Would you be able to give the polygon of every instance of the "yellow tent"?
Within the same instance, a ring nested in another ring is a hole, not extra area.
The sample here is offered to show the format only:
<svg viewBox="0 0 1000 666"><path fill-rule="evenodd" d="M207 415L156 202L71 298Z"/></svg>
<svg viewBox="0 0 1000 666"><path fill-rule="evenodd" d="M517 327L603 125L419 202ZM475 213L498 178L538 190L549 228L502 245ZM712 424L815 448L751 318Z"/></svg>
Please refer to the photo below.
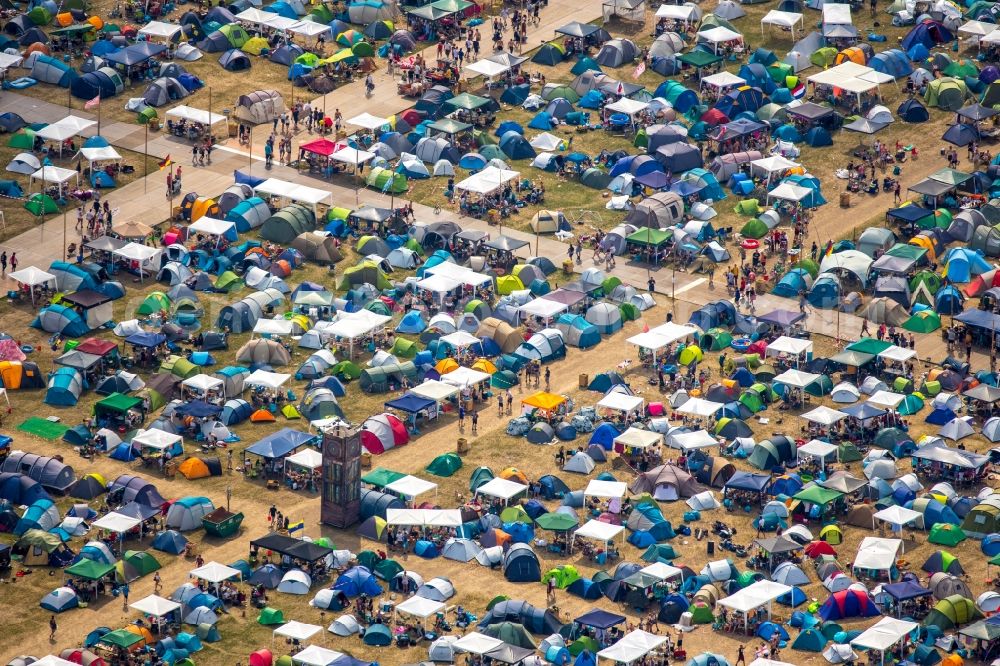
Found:
<svg viewBox="0 0 1000 666"><path fill-rule="evenodd" d="M461 366L452 358L444 358L435 365L435 369L441 376L456 370Z"/></svg>
<svg viewBox="0 0 1000 666"><path fill-rule="evenodd" d="M693 362L700 362L704 357L702 350L697 345L689 345L682 350L678 358L679 363L686 366Z"/></svg>
<svg viewBox="0 0 1000 666"><path fill-rule="evenodd" d="M522 400L522 404L531 407L547 411L552 411L556 409L567 400L562 396L545 392L539 392Z"/></svg>
<svg viewBox="0 0 1000 666"><path fill-rule="evenodd" d="M472 364L471 369L477 370L491 375L497 372L496 366L490 361L484 358L479 358Z"/></svg>
<svg viewBox="0 0 1000 666"><path fill-rule="evenodd" d="M269 44L267 40L261 37L253 37L246 42L241 48L244 52L255 56L260 55L263 50L269 48Z"/></svg>

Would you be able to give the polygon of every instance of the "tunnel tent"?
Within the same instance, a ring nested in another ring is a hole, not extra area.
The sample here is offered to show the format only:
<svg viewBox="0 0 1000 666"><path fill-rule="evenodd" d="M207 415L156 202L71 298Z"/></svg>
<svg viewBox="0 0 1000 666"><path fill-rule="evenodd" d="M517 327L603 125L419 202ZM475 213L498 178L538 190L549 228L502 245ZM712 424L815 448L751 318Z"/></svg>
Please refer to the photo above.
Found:
<svg viewBox="0 0 1000 666"><path fill-rule="evenodd" d="M69 88L74 80L77 76L76 72L68 65L52 57L43 54L37 56L32 64L30 77L40 82L56 85L65 88Z"/></svg>
<svg viewBox="0 0 1000 666"><path fill-rule="evenodd" d="M233 72L244 71L251 69L251 60L247 54L237 48L226 50L219 58L219 63L225 70Z"/></svg>
<svg viewBox="0 0 1000 666"><path fill-rule="evenodd" d="M226 215L225 220L235 222L238 231L242 233L261 227L271 216L271 212L267 203L261 197L253 196L235 205Z"/></svg>

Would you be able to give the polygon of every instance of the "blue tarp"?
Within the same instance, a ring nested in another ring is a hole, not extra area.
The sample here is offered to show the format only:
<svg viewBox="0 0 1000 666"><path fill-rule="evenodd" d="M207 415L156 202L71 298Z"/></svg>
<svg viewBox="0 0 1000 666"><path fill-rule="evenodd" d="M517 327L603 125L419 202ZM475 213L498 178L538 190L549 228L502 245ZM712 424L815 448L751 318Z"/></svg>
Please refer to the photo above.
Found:
<svg viewBox="0 0 1000 666"><path fill-rule="evenodd" d="M104 56L105 60L128 67L139 64L167 50L165 45L148 42L138 42L119 51Z"/></svg>
<svg viewBox="0 0 1000 666"><path fill-rule="evenodd" d="M246 449L246 452L270 459L285 457L299 447L315 439L315 435L294 430L287 427L277 432L267 436Z"/></svg>
<svg viewBox="0 0 1000 666"><path fill-rule="evenodd" d="M604 630L616 625L620 624L626 620L625 616L598 609L594 609L574 619L574 622L578 624Z"/></svg>
<svg viewBox="0 0 1000 666"><path fill-rule="evenodd" d="M394 409L414 414L424 410L431 409L436 403L435 401L412 394L407 394L395 399L385 402L384 406L390 409Z"/></svg>
<svg viewBox="0 0 1000 666"><path fill-rule="evenodd" d="M759 492L762 492L768 485L771 479L770 475L759 474L741 471L737 471L726 483L724 488L729 488Z"/></svg>

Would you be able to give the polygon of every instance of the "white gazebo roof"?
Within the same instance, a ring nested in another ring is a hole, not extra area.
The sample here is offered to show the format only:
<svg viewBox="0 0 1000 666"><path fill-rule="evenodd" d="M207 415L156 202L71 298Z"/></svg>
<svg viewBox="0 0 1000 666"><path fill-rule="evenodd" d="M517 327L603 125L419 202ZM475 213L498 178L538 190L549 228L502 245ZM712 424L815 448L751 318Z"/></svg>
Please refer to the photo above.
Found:
<svg viewBox="0 0 1000 666"><path fill-rule="evenodd" d="M100 147L85 147L80 149L80 154L90 162L97 161L119 160L123 158L113 146L102 146Z"/></svg>
<svg viewBox="0 0 1000 666"><path fill-rule="evenodd" d="M351 147L345 147L338 150L331 155L331 159L344 163L355 165L363 164L375 158L375 154L370 152Z"/></svg>
<svg viewBox="0 0 1000 666"><path fill-rule="evenodd" d="M536 298L519 307L518 311L522 314L539 317L543 319L548 319L560 314L568 309L567 305L550 299Z"/></svg>
<svg viewBox="0 0 1000 666"><path fill-rule="evenodd" d="M305 20L297 22L287 29L291 32L303 35L307 37L314 37L322 34L331 32L330 26L313 21Z"/></svg>
<svg viewBox="0 0 1000 666"><path fill-rule="evenodd" d="M645 401L641 396L629 395L625 393L616 392L612 392L603 397L596 405L600 408L624 412L631 412L640 409L644 406Z"/></svg>
<svg viewBox="0 0 1000 666"><path fill-rule="evenodd" d="M690 414L704 417L713 415L721 408L721 404L698 397L691 397L674 409L679 413Z"/></svg>
<svg viewBox="0 0 1000 666"><path fill-rule="evenodd" d="M40 180L45 182L60 184L79 177L75 170L46 164L30 175L32 180Z"/></svg>
<svg viewBox="0 0 1000 666"><path fill-rule="evenodd" d="M803 21L803 13L775 10L770 10L761 20L761 24L776 25L781 27L790 28L794 25Z"/></svg>
<svg viewBox="0 0 1000 666"><path fill-rule="evenodd" d="M22 284L29 286L35 286L56 280L55 276L45 271L34 266L29 266L20 270L8 274L8 277Z"/></svg>
<svg viewBox="0 0 1000 666"><path fill-rule="evenodd" d="M923 513L901 506L890 506L873 514L873 518L878 519L900 528L922 517Z"/></svg>
<svg viewBox="0 0 1000 666"><path fill-rule="evenodd" d="M292 662L300 664L304 666L327 666L344 655L342 653L316 645L310 645L292 656Z"/></svg>
<svg viewBox="0 0 1000 666"><path fill-rule="evenodd" d="M679 576L683 576L683 572L680 568L661 562L655 562L640 570L639 573L659 579L661 581L669 580Z"/></svg>
<svg viewBox="0 0 1000 666"><path fill-rule="evenodd" d="M231 567L212 561L200 567L194 569L190 571L190 575L210 583L219 583L234 577L238 578L242 575L240 571Z"/></svg>
<svg viewBox="0 0 1000 666"><path fill-rule="evenodd" d="M847 417L846 413L821 405L801 415L806 420L825 426L830 426Z"/></svg>
<svg viewBox="0 0 1000 666"><path fill-rule="evenodd" d="M490 374L462 366L453 371L442 376L441 382L464 388L490 380Z"/></svg>
<svg viewBox="0 0 1000 666"><path fill-rule="evenodd" d="M823 17L823 23L827 25L852 25L851 8L849 4L842 4L825 2L822 7Z"/></svg>
<svg viewBox="0 0 1000 666"><path fill-rule="evenodd" d="M240 21L251 23L262 24L271 19L278 16L278 14L252 7L251 7L235 15L235 18Z"/></svg>
<svg viewBox="0 0 1000 666"><path fill-rule="evenodd" d="M481 655L503 645L503 641L474 631L461 637L453 644L453 648L458 651Z"/></svg>
<svg viewBox="0 0 1000 666"><path fill-rule="evenodd" d="M319 469L322 465L322 454L317 450L309 448L305 448L286 458L284 462L309 469Z"/></svg>
<svg viewBox="0 0 1000 666"><path fill-rule="evenodd" d="M897 557L902 547L902 540L897 539L874 537L869 536L864 538L858 548L853 564L855 568L875 570L887 570L894 566Z"/></svg>
<svg viewBox="0 0 1000 666"><path fill-rule="evenodd" d="M809 340L785 336L781 336L768 345L766 349L766 354L786 354L798 356L811 350L814 344Z"/></svg>
<svg viewBox="0 0 1000 666"><path fill-rule="evenodd" d="M718 601L720 605L745 613L770 603L779 597L791 591L790 586L770 581L762 580L740 590L733 594Z"/></svg>
<svg viewBox="0 0 1000 666"><path fill-rule="evenodd" d="M169 39L181 31L182 27L180 24L157 21L150 21L138 31L138 34L146 35L150 37Z"/></svg>
<svg viewBox="0 0 1000 666"><path fill-rule="evenodd" d="M414 498L422 494L436 490L438 488L438 484L410 475L406 475L387 485L386 489L394 493L407 497Z"/></svg>
<svg viewBox="0 0 1000 666"><path fill-rule="evenodd" d="M201 233L214 236L222 236L231 229L235 229L235 224L229 221L203 216L189 226L189 230L197 233Z"/></svg>
<svg viewBox="0 0 1000 666"><path fill-rule="evenodd" d="M878 622L864 631L851 641L851 645L863 648L877 650L884 652L893 646L919 626L916 622L888 617L884 617Z"/></svg>
<svg viewBox="0 0 1000 666"><path fill-rule="evenodd" d="M101 530L105 530L116 533L124 533L139 526L142 520L113 511L99 518L91 523L91 527Z"/></svg>
<svg viewBox="0 0 1000 666"><path fill-rule="evenodd" d="M273 319L264 318L258 319L253 328L253 333L263 335L286 336L290 336L294 329L292 320L283 318Z"/></svg>
<svg viewBox="0 0 1000 666"><path fill-rule="evenodd" d="M794 369L789 369L772 379L774 382L797 388L802 388L820 379L821 375L813 373L805 372Z"/></svg>
<svg viewBox="0 0 1000 666"><path fill-rule="evenodd" d="M807 443L797 449L797 453L800 458L803 455L824 459L829 456L837 454L838 448L836 445L814 439Z"/></svg>
<svg viewBox="0 0 1000 666"><path fill-rule="evenodd" d="M617 525L592 519L575 531L574 537L589 538L605 542L609 542L622 533L626 528L622 525Z"/></svg>
<svg viewBox="0 0 1000 666"><path fill-rule="evenodd" d="M365 112L346 120L347 124L361 127L370 130L375 130L380 128L389 123L388 119L375 116L369 113Z"/></svg>
<svg viewBox="0 0 1000 666"><path fill-rule="evenodd" d="M624 97L613 103L606 106L605 109L609 111L621 113L632 116L643 111L649 107L648 103Z"/></svg>
<svg viewBox="0 0 1000 666"><path fill-rule="evenodd" d="M643 630L634 630L616 643L598 653L598 657L626 664L636 661L657 648L666 641L667 637L649 633ZM661 9L672 6L669 5L662 5Z"/></svg>
<svg viewBox="0 0 1000 666"><path fill-rule="evenodd" d="M689 22L693 20L697 15L697 8L692 5L673 5L663 4L656 10L656 18L664 18Z"/></svg>
<svg viewBox="0 0 1000 666"><path fill-rule="evenodd" d="M790 183L782 183L768 193L768 199L779 199L788 201L799 202L814 193L811 188L801 186Z"/></svg>
<svg viewBox="0 0 1000 666"><path fill-rule="evenodd" d="M460 387L451 385L437 380L426 380L421 384L409 390L409 392L415 395L438 402L442 402L461 392Z"/></svg>
<svg viewBox="0 0 1000 666"><path fill-rule="evenodd" d="M395 606L395 610L400 613L420 618L427 618L442 610L445 606L444 602L437 601L418 596L413 596Z"/></svg>
<svg viewBox="0 0 1000 666"><path fill-rule="evenodd" d="M183 445L183 437L179 434L171 433L155 428L138 430L132 440L132 444L138 444L143 447L160 450L164 450L179 442Z"/></svg>
<svg viewBox="0 0 1000 666"><path fill-rule="evenodd" d="M891 361L903 362L918 355L916 351L908 348L904 348L894 345L893 345L878 353L877 356Z"/></svg>
<svg viewBox="0 0 1000 666"><path fill-rule="evenodd" d="M161 254L162 250L157 248L147 246L135 242L131 242L118 249L113 251L114 255L120 256L126 259L143 263L147 262Z"/></svg>
<svg viewBox="0 0 1000 666"><path fill-rule="evenodd" d="M490 78L497 76L504 73L510 69L509 66L487 59L483 59L465 66L465 69L474 73L474 74L484 76Z"/></svg>
<svg viewBox="0 0 1000 666"><path fill-rule="evenodd" d="M36 135L46 140L55 141L64 141L97 124L96 121L86 119L75 116L69 116L54 123L48 125L36 131Z"/></svg>
<svg viewBox="0 0 1000 666"><path fill-rule="evenodd" d="M662 434L653 431L630 427L623 433L614 438L614 442L633 448L645 448L662 444L664 439Z"/></svg>
<svg viewBox="0 0 1000 666"><path fill-rule="evenodd" d="M308 640L311 637L322 630L322 626L292 620L273 630L274 635L288 638L293 640L302 641Z"/></svg>
<svg viewBox="0 0 1000 666"><path fill-rule="evenodd" d="M527 486L523 484L505 479L497 477L483 484L476 489L476 494L486 495L504 500L508 500L527 490Z"/></svg>
<svg viewBox="0 0 1000 666"><path fill-rule="evenodd" d="M276 389L280 387L291 378L291 374L278 373L257 369L245 378L244 382L244 386L260 386L271 389Z"/></svg>
<svg viewBox="0 0 1000 666"><path fill-rule="evenodd" d="M730 86L740 86L746 84L746 80L730 72L723 70L723 71L701 78L701 85L707 85L719 88Z"/></svg>
<svg viewBox="0 0 1000 666"><path fill-rule="evenodd" d="M270 178L254 187L255 193L281 197L314 206L325 201L330 201L333 194L329 191L289 182L274 178Z"/></svg>
<svg viewBox="0 0 1000 666"><path fill-rule="evenodd" d="M213 113L185 105L180 105L167 111L165 115L204 125L212 125L228 121L227 117L221 114Z"/></svg>
<svg viewBox="0 0 1000 666"><path fill-rule="evenodd" d="M220 379L216 377L201 373L193 376L182 381L182 385L191 389L204 392L212 390L223 386L224 382Z"/></svg>
<svg viewBox="0 0 1000 666"><path fill-rule="evenodd" d="M687 451L700 448L706 448L719 445L719 441L704 429L693 432L679 432L668 435L667 440L668 444L672 447Z"/></svg>
<svg viewBox="0 0 1000 666"><path fill-rule="evenodd" d="M751 162L751 167L759 169L767 173L771 173L791 169L801 165L780 155L775 155L755 160Z"/></svg>
<svg viewBox="0 0 1000 666"><path fill-rule="evenodd" d="M459 349L480 343L480 339L464 330L460 330L443 336L438 340Z"/></svg>
<svg viewBox="0 0 1000 666"><path fill-rule="evenodd" d="M698 38L715 44L738 40L742 40L743 36L739 33L723 26L717 26L696 33Z"/></svg>
<svg viewBox="0 0 1000 666"><path fill-rule="evenodd" d="M584 491L584 495L588 497L609 498L623 498L627 492L628 488L626 482L608 481L594 479L589 481L588 485Z"/></svg>
<svg viewBox="0 0 1000 666"><path fill-rule="evenodd" d="M132 609L150 616L161 617L181 608L181 604L169 599L152 594L129 605Z"/></svg>

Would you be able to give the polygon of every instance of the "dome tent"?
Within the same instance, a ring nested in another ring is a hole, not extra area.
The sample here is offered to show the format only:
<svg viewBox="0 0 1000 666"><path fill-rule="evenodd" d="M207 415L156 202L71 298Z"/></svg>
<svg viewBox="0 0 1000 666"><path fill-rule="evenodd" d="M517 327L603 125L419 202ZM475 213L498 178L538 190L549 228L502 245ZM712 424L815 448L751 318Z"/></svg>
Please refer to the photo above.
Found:
<svg viewBox="0 0 1000 666"><path fill-rule="evenodd" d="M243 121L255 124L261 124L271 122L275 119L280 117L285 110L285 105L281 94L275 90L258 90L239 97L234 112L235 117Z"/></svg>

